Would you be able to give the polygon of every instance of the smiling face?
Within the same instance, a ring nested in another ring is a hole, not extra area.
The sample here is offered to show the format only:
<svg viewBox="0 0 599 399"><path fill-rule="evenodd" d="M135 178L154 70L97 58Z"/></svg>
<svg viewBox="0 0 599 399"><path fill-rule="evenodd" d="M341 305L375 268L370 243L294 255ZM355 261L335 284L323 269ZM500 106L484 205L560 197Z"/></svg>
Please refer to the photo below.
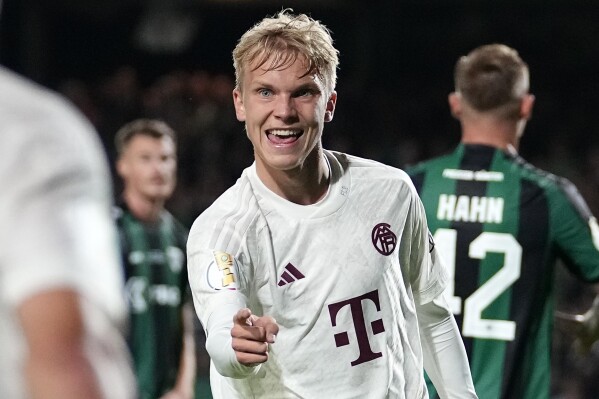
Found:
<svg viewBox="0 0 599 399"><path fill-rule="evenodd" d="M149 201L166 201L171 195L174 189L176 181L176 165L175 144L170 137L157 138L147 135L137 134L128 142L117 163L117 171L123 179L125 186L125 191L134 196Z"/></svg>
<svg viewBox="0 0 599 399"><path fill-rule="evenodd" d="M283 69L268 70L270 60L257 69L251 67L245 69L242 86L232 92L238 120L245 122L247 134L253 145L258 175L264 181L265 175L274 178L282 173L298 171L306 167L318 167L318 162L306 164L307 159L318 159L317 155L321 149L321 139L324 123L332 120L336 99L336 92L331 93L327 98L323 82L313 73L306 75L306 60L300 56L294 63Z"/></svg>

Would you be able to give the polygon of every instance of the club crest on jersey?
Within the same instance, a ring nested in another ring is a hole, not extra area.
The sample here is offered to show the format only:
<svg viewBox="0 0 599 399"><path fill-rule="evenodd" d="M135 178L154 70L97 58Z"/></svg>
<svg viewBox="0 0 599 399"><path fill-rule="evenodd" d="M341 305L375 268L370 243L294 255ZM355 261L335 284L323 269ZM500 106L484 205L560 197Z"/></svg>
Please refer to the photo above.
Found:
<svg viewBox="0 0 599 399"><path fill-rule="evenodd" d="M392 254L396 246L397 242L397 238L395 234L390 228L390 225L386 223L378 223L373 229L371 235L372 242L376 250L381 254L385 256Z"/></svg>
<svg viewBox="0 0 599 399"><path fill-rule="evenodd" d="M206 278L208 286L215 290L237 290L236 263L231 254L219 251L214 251L214 261L208 266Z"/></svg>

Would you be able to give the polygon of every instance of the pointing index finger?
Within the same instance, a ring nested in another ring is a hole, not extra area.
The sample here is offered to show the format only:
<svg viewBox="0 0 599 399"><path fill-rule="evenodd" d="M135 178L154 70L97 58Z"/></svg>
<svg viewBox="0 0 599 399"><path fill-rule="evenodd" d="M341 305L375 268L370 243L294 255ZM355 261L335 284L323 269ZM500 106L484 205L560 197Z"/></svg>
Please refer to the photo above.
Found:
<svg viewBox="0 0 599 399"><path fill-rule="evenodd" d="M233 319L234 325L240 325L242 326L253 325L252 320L252 313L250 309L246 308L242 309L241 309L234 315Z"/></svg>

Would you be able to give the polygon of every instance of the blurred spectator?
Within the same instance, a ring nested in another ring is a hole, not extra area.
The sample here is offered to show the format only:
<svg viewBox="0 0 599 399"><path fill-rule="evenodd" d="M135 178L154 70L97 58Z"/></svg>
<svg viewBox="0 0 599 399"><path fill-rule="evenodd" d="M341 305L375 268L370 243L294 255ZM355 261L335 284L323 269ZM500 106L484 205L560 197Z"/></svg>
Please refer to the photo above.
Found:
<svg viewBox="0 0 599 399"><path fill-rule="evenodd" d="M165 202L172 195L176 182L176 141L174 132L164 121L148 119L138 119L124 125L116 134L115 143L118 155L116 169L124 184L122 197L115 212L120 238L130 316L129 346L132 351L140 399L192 399L195 379L195 353L193 331L193 315L188 283L185 250L188 231L165 208Z"/></svg>

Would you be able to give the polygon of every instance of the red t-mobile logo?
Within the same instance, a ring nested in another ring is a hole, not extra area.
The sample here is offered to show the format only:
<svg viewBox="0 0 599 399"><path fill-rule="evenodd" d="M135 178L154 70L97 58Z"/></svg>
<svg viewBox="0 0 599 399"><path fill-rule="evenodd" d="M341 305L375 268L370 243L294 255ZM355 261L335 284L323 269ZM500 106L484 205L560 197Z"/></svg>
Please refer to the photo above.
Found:
<svg viewBox="0 0 599 399"><path fill-rule="evenodd" d="M378 290L375 290L366 294L328 305L332 326L335 327L337 323L337 315L339 310L349 305L352 317L359 350L359 357L350 363L354 366L382 357L382 352L373 352L368 337L367 326L362 305L363 300L370 300L375 304L377 311L380 311L380 305L379 301ZM349 336L347 332L335 333L335 342L337 347L349 345ZM375 335L385 331L384 325L382 319L378 319L371 322L372 334Z"/></svg>

